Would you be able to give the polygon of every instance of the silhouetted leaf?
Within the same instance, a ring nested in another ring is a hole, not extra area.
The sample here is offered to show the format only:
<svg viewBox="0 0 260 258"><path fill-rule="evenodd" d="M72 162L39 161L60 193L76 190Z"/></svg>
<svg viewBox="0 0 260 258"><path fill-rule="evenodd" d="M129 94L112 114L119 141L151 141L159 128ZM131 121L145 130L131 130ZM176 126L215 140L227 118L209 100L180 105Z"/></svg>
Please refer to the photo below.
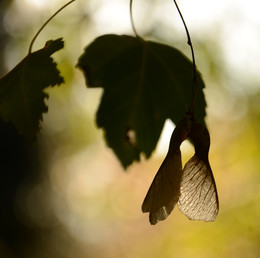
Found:
<svg viewBox="0 0 260 258"><path fill-rule="evenodd" d="M165 121L168 117L176 124L188 110L192 100L192 90L193 76L192 63L178 50L168 46L129 36L105 35L98 38L86 48L83 54L79 59L77 66L81 68L85 75L88 87L103 87L104 91L100 105L97 114L97 125L105 129L105 136L108 144L115 152L124 167L128 166L135 160L139 160L141 153L144 153L146 157L150 156L156 145L160 136ZM198 72L198 92L196 106L196 118L204 124L205 110L206 105L203 90L204 84Z"/></svg>
<svg viewBox="0 0 260 258"><path fill-rule="evenodd" d="M19 64L6 75L0 79L0 115L5 121L13 123L20 133L24 134L28 140L33 140L39 127L39 121L42 120L42 113L47 111L48 109L44 102L44 98L49 96L43 92L44 88L61 84L64 80L60 75L60 71L56 68L56 64L50 56L64 46L62 39L48 41L43 49L37 51L27 55Z"/></svg>

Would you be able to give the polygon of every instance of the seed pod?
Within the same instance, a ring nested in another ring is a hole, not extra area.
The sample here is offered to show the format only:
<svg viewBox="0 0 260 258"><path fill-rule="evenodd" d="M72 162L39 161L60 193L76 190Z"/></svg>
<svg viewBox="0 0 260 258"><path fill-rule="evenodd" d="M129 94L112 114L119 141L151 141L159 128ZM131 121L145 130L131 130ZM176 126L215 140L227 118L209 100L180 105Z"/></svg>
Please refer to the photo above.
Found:
<svg viewBox="0 0 260 258"><path fill-rule="evenodd" d="M178 201L180 194L180 185L182 174L182 167L180 146L182 142L186 139L190 129L190 118L184 118L177 124L172 134L171 138L168 152L153 181L150 187L142 205L142 212L149 212L149 222L153 225L162 220L166 219L173 209Z"/></svg>
<svg viewBox="0 0 260 258"><path fill-rule="evenodd" d="M203 125L193 121L188 137L193 142L195 149L195 155L188 161L184 167L181 182L180 193L180 197L178 202L178 206L182 213L184 213L188 218L193 220L214 221L218 213L219 205L217 191L215 182L208 158L208 154L210 145L210 138L208 130Z"/></svg>

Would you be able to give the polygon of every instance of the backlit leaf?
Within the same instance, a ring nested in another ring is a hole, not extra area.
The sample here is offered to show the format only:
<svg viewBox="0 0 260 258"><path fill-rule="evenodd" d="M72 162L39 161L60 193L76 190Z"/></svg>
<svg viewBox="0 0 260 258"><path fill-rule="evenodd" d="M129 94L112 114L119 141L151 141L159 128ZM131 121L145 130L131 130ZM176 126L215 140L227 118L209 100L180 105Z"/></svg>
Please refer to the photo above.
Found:
<svg viewBox="0 0 260 258"><path fill-rule="evenodd" d="M182 164L180 146L182 142L186 139L190 129L190 123L189 118L184 118L177 124L172 134L171 138L168 152L153 181L149 189L144 201L142 205L142 212L149 212L149 219L152 226L162 220L166 219L172 211L179 199L180 195L180 187L182 175Z"/></svg>
<svg viewBox="0 0 260 258"><path fill-rule="evenodd" d="M29 140L34 140L36 133L39 129L39 123L42 118L42 113L47 111L48 109L43 100L49 96L42 90L50 86L60 85L64 81L60 74L59 70L56 68L56 64L50 56L64 46L62 39L58 39L56 40L51 40L46 43L45 47L37 51L27 55L19 64L6 75L0 79L0 116L7 122L13 123L19 132L24 135Z"/></svg>
<svg viewBox="0 0 260 258"><path fill-rule="evenodd" d="M219 209L219 204L217 190L214 178L210 164L208 159L208 155L210 146L210 136L208 131L206 127L201 124L197 122L193 122L191 129L188 136L194 145L195 149L195 155L185 164L182 177L180 191L181 192L178 204L179 209L190 219L195 220L214 221L218 213Z"/></svg>
<svg viewBox="0 0 260 258"><path fill-rule="evenodd" d="M104 35L94 40L85 50L78 62L78 66L82 69L85 75L88 87L102 87L104 91L97 114L97 122L98 126L104 129L107 143L115 152L124 167L128 166L135 160L139 160L142 152L148 158L156 146L166 119L169 118L176 124L186 113L192 101L192 91L193 75L192 64L181 52L174 48L157 43L130 36ZM205 110L206 103L203 92L204 84L198 72L198 91L196 105L196 119L204 124Z"/></svg>

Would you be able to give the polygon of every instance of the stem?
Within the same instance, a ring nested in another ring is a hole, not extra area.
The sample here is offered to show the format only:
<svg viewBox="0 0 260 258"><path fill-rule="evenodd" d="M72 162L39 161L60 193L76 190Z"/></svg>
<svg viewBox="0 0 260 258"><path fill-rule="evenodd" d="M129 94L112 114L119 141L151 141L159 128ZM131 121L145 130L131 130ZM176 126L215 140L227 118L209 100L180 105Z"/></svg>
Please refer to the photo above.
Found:
<svg viewBox="0 0 260 258"><path fill-rule="evenodd" d="M196 68L195 57L193 48L191 38L189 32L189 31L186 24L182 14L180 10L176 1L177 0L173 0L180 16L186 31L188 41L187 42L191 49L192 56L193 68L193 97L191 105L188 111L188 114L191 115L192 119L194 117L195 107L195 101L197 94L198 85L197 84L197 75Z"/></svg>
<svg viewBox="0 0 260 258"><path fill-rule="evenodd" d="M50 21L60 12L66 7L76 0L71 0L55 12L41 27L37 32L31 42L29 48L28 54L31 54L33 45L36 39L41 32Z"/></svg>
<svg viewBox="0 0 260 258"><path fill-rule="evenodd" d="M130 0L130 13L131 25L134 33L136 37L140 37L139 36L137 32L134 24L133 17L132 6L133 0Z"/></svg>

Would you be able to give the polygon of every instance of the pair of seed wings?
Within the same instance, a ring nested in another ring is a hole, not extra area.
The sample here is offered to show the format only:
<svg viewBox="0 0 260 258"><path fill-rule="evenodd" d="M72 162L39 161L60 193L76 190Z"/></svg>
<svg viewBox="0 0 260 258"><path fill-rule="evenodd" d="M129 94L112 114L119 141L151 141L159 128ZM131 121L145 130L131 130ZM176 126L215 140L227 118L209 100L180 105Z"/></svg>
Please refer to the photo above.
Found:
<svg viewBox="0 0 260 258"><path fill-rule="evenodd" d="M194 129L195 135L195 154L185 165L182 170L181 153L179 147L184 138L180 140L180 134L173 133L168 153L166 157L158 171L146 196L142 206L142 212L149 212L149 219L151 224L155 224L160 221L166 219L176 205L177 204L181 212L185 214L188 218L193 220L214 221L218 213L219 205L216 187L212 171L209 163L207 157L209 146L209 137L206 130L206 137L208 137L208 144L203 141L203 137L201 143L197 141L196 137L200 137L201 132L205 133L205 129L197 131L196 124ZM173 147L172 141L180 142ZM175 131L180 129L176 127ZM205 152L206 155L201 155Z"/></svg>

